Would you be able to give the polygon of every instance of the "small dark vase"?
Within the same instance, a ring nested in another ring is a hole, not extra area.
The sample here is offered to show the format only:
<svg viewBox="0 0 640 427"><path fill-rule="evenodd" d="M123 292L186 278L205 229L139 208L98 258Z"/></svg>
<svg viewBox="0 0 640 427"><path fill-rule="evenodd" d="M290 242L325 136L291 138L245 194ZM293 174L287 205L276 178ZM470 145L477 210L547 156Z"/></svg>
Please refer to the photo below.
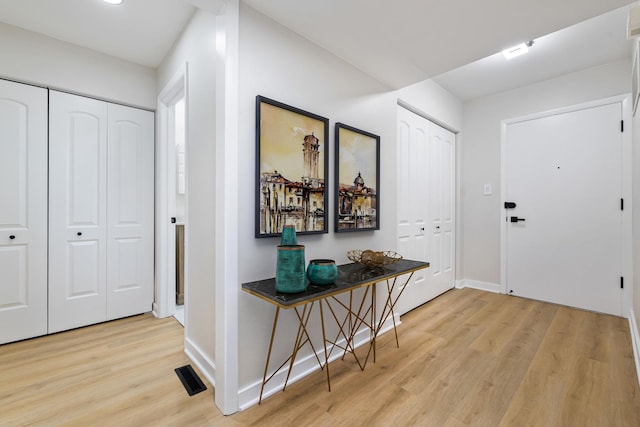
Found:
<svg viewBox="0 0 640 427"><path fill-rule="evenodd" d="M309 262L306 275L310 283L317 285L329 285L335 283L338 276L338 271L334 260L326 259L314 259Z"/></svg>

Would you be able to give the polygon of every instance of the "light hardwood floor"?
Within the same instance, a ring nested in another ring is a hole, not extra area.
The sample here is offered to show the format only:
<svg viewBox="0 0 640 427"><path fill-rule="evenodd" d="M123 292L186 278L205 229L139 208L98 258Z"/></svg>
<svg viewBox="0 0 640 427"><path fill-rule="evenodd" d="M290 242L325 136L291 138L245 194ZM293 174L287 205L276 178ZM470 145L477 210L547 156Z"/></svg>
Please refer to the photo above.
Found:
<svg viewBox="0 0 640 427"><path fill-rule="evenodd" d="M379 339L377 362L361 373L352 357L331 363L332 392L327 392L325 375L318 371L244 412L224 418L213 404L213 388L189 398L172 369L190 363L182 351L182 328L172 319L154 319L148 314L0 347L0 426L36 425L41 426L249 426L373 426L564 426L640 426L640 394L631 347L627 320L529 300L466 289L453 290L404 316L399 330L400 348L396 349L392 333Z"/></svg>

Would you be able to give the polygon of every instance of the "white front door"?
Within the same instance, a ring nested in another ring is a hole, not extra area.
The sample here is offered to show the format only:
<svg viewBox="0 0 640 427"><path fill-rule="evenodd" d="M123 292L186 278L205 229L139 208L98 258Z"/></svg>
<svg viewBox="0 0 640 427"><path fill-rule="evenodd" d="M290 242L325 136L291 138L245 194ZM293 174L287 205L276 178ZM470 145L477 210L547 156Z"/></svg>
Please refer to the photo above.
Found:
<svg viewBox="0 0 640 427"><path fill-rule="evenodd" d="M49 229L49 333L105 321L107 295L106 290L107 222L107 106L104 102L50 90L50 128Z"/></svg>
<svg viewBox="0 0 640 427"><path fill-rule="evenodd" d="M41 335L47 332L47 89L0 80L0 344Z"/></svg>
<svg viewBox="0 0 640 427"><path fill-rule="evenodd" d="M508 124L506 128L506 201L516 203L515 209L505 209L506 233L506 277L507 293L615 315L622 315L620 280L622 273L622 135L621 131L622 107L620 102Z"/></svg>
<svg viewBox="0 0 640 427"><path fill-rule="evenodd" d="M154 293L154 164L154 117L152 112L132 108L113 104L108 104L108 148L107 177L108 181L107 244L107 320L151 311Z"/></svg>
<svg viewBox="0 0 640 427"><path fill-rule="evenodd" d="M398 165L397 195L398 217L398 251L404 258L430 262L430 268L416 272L406 287L396 307L398 312L402 314L432 299L454 286L454 253L455 183L454 178L455 162L455 134L404 108L398 106L398 137L397 141Z"/></svg>

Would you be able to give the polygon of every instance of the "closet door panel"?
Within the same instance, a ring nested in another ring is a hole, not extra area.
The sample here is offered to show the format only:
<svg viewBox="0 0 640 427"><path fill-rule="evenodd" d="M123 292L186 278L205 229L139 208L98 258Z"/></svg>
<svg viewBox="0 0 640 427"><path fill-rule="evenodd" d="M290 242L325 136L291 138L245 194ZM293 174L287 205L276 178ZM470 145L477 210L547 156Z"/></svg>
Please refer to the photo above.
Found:
<svg viewBox="0 0 640 427"><path fill-rule="evenodd" d="M108 219L107 318L112 319L150 311L152 306L154 290L154 213L153 209L154 185L154 120L153 113L128 107L110 104L108 108L109 125L108 142Z"/></svg>
<svg viewBox="0 0 640 427"><path fill-rule="evenodd" d="M47 90L10 81L0 80L0 294L0 344L46 334L47 330Z"/></svg>
<svg viewBox="0 0 640 427"><path fill-rule="evenodd" d="M106 320L106 250L107 128L107 106L105 102L59 92L51 91L49 126L50 131L49 226L50 231L49 298L49 333L56 332Z"/></svg>
<svg viewBox="0 0 640 427"><path fill-rule="evenodd" d="M66 255L67 263L66 269L68 273L69 282L65 294L65 298L69 299L85 297L94 297L100 295L100 287L101 283L100 276L101 271L100 266L100 244L98 240L83 240L75 242L67 242L67 251Z"/></svg>

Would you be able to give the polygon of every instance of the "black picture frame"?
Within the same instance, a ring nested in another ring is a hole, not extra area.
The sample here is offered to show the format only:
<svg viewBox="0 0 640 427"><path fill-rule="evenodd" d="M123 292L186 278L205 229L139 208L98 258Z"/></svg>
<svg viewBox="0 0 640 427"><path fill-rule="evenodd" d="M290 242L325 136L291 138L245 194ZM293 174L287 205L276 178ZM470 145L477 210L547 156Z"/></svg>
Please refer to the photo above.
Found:
<svg viewBox="0 0 640 427"><path fill-rule="evenodd" d="M280 236L284 225L295 225L297 235L328 233L328 159L329 119L307 111L258 95L256 99L256 157L255 238Z"/></svg>
<svg viewBox="0 0 640 427"><path fill-rule="evenodd" d="M342 123L336 123L335 128L335 206L334 211L335 233L380 230L380 136Z"/></svg>

